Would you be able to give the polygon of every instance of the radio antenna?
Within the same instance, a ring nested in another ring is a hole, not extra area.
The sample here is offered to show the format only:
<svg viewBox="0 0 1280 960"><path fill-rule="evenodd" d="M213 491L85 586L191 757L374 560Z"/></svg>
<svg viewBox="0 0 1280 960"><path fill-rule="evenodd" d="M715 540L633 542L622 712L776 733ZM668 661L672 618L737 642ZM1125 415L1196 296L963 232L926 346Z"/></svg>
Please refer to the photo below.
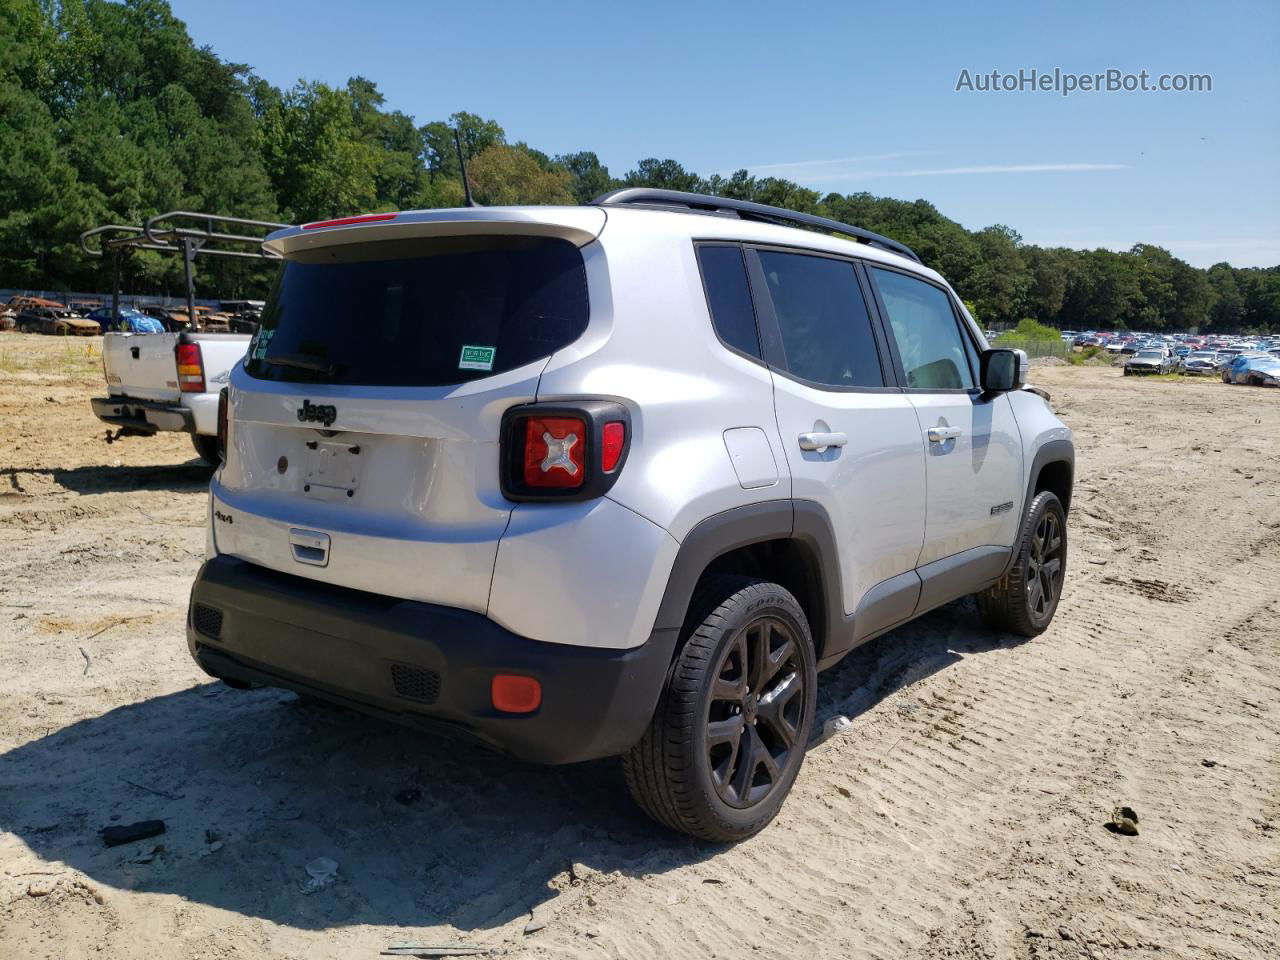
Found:
<svg viewBox="0 0 1280 960"><path fill-rule="evenodd" d="M459 132L455 126L453 132L461 173L464 191L465 203L466 207L475 207L479 206L471 194Z"/></svg>

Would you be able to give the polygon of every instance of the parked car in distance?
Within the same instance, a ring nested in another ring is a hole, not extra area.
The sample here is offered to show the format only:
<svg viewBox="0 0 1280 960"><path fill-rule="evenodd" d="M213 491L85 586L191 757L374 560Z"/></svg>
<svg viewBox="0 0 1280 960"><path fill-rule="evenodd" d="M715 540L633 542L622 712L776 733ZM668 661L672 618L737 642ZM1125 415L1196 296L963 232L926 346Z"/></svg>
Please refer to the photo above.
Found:
<svg viewBox="0 0 1280 960"><path fill-rule="evenodd" d="M1267 354L1243 354L1233 359L1229 366L1223 371L1222 380L1227 383L1260 386L1280 386L1280 360Z"/></svg>
<svg viewBox="0 0 1280 960"><path fill-rule="evenodd" d="M1145 348L1138 350L1136 354L1124 363L1123 375L1140 374L1164 374L1172 371L1174 364L1169 352L1162 348Z"/></svg>
<svg viewBox="0 0 1280 960"><path fill-rule="evenodd" d="M185 311L154 305L145 305L137 308L142 312L160 321L166 332L183 332L190 328L191 322Z"/></svg>
<svg viewBox="0 0 1280 960"><path fill-rule="evenodd" d="M1195 351L1187 355L1181 363L1180 372L1190 375L1212 375L1216 373L1218 368L1218 353L1211 351Z"/></svg>
<svg viewBox="0 0 1280 960"><path fill-rule="evenodd" d="M264 302L255 300L223 300L219 305L221 312L228 317L231 331L237 333L255 333L260 323Z"/></svg>
<svg viewBox="0 0 1280 960"><path fill-rule="evenodd" d="M197 332L218 333L231 333L230 317L207 306L196 306L194 309L196 317L194 326Z"/></svg>
<svg viewBox="0 0 1280 960"><path fill-rule="evenodd" d="M114 316L111 307L101 307L89 313L89 319L96 321L103 332L148 333L164 333L165 329L161 321L132 308L122 307Z"/></svg>
<svg viewBox="0 0 1280 960"><path fill-rule="evenodd" d="M16 330L25 333L35 333L64 336L93 336L100 333L99 324L59 305L57 307L39 306L29 307L18 314L15 321Z"/></svg>

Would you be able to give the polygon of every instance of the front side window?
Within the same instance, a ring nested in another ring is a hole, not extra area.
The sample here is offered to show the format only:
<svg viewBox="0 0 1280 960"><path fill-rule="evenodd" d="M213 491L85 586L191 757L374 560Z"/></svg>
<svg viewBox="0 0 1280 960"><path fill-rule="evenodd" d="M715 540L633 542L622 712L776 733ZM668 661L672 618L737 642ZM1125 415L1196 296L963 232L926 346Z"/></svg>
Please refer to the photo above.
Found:
<svg viewBox="0 0 1280 960"><path fill-rule="evenodd" d="M759 250L759 258L778 323L787 370L798 378L818 384L840 387L883 387L884 381L869 313L851 262L809 255Z"/></svg>
<svg viewBox="0 0 1280 960"><path fill-rule="evenodd" d="M974 388L974 378L964 340L948 297L941 289L923 281L894 271L871 267L870 271L888 315L892 335L898 348L908 387L929 390L968 390Z"/></svg>

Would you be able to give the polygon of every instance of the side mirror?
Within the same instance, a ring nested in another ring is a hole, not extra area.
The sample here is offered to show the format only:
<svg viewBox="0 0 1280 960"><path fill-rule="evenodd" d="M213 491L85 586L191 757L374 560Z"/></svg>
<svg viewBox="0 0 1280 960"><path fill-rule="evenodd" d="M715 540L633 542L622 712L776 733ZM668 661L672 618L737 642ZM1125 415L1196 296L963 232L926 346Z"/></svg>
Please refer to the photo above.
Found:
<svg viewBox="0 0 1280 960"><path fill-rule="evenodd" d="M1026 382L1028 362L1026 353L1021 350L999 349L988 349L981 354L980 375L981 386L984 392L1005 392L1020 389Z"/></svg>

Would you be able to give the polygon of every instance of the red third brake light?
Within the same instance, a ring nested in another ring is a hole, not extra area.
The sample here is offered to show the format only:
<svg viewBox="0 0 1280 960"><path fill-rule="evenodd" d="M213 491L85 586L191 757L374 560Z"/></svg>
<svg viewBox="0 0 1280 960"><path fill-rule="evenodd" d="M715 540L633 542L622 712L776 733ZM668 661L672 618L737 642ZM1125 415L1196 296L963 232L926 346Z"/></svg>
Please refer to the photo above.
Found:
<svg viewBox="0 0 1280 960"><path fill-rule="evenodd" d="M187 343L181 342L176 345L175 353L180 392L197 392L201 393L205 391L205 381L202 360L201 348L198 343Z"/></svg>
<svg viewBox="0 0 1280 960"><path fill-rule="evenodd" d="M575 488L584 484L586 476L584 452L586 444L587 428L584 420L576 417L530 417L525 423L523 462L523 480L528 487Z"/></svg>
<svg viewBox="0 0 1280 960"><path fill-rule="evenodd" d="M382 213L348 217L308 223L302 226L302 230L308 230L364 223L389 221L395 219L396 213Z"/></svg>

